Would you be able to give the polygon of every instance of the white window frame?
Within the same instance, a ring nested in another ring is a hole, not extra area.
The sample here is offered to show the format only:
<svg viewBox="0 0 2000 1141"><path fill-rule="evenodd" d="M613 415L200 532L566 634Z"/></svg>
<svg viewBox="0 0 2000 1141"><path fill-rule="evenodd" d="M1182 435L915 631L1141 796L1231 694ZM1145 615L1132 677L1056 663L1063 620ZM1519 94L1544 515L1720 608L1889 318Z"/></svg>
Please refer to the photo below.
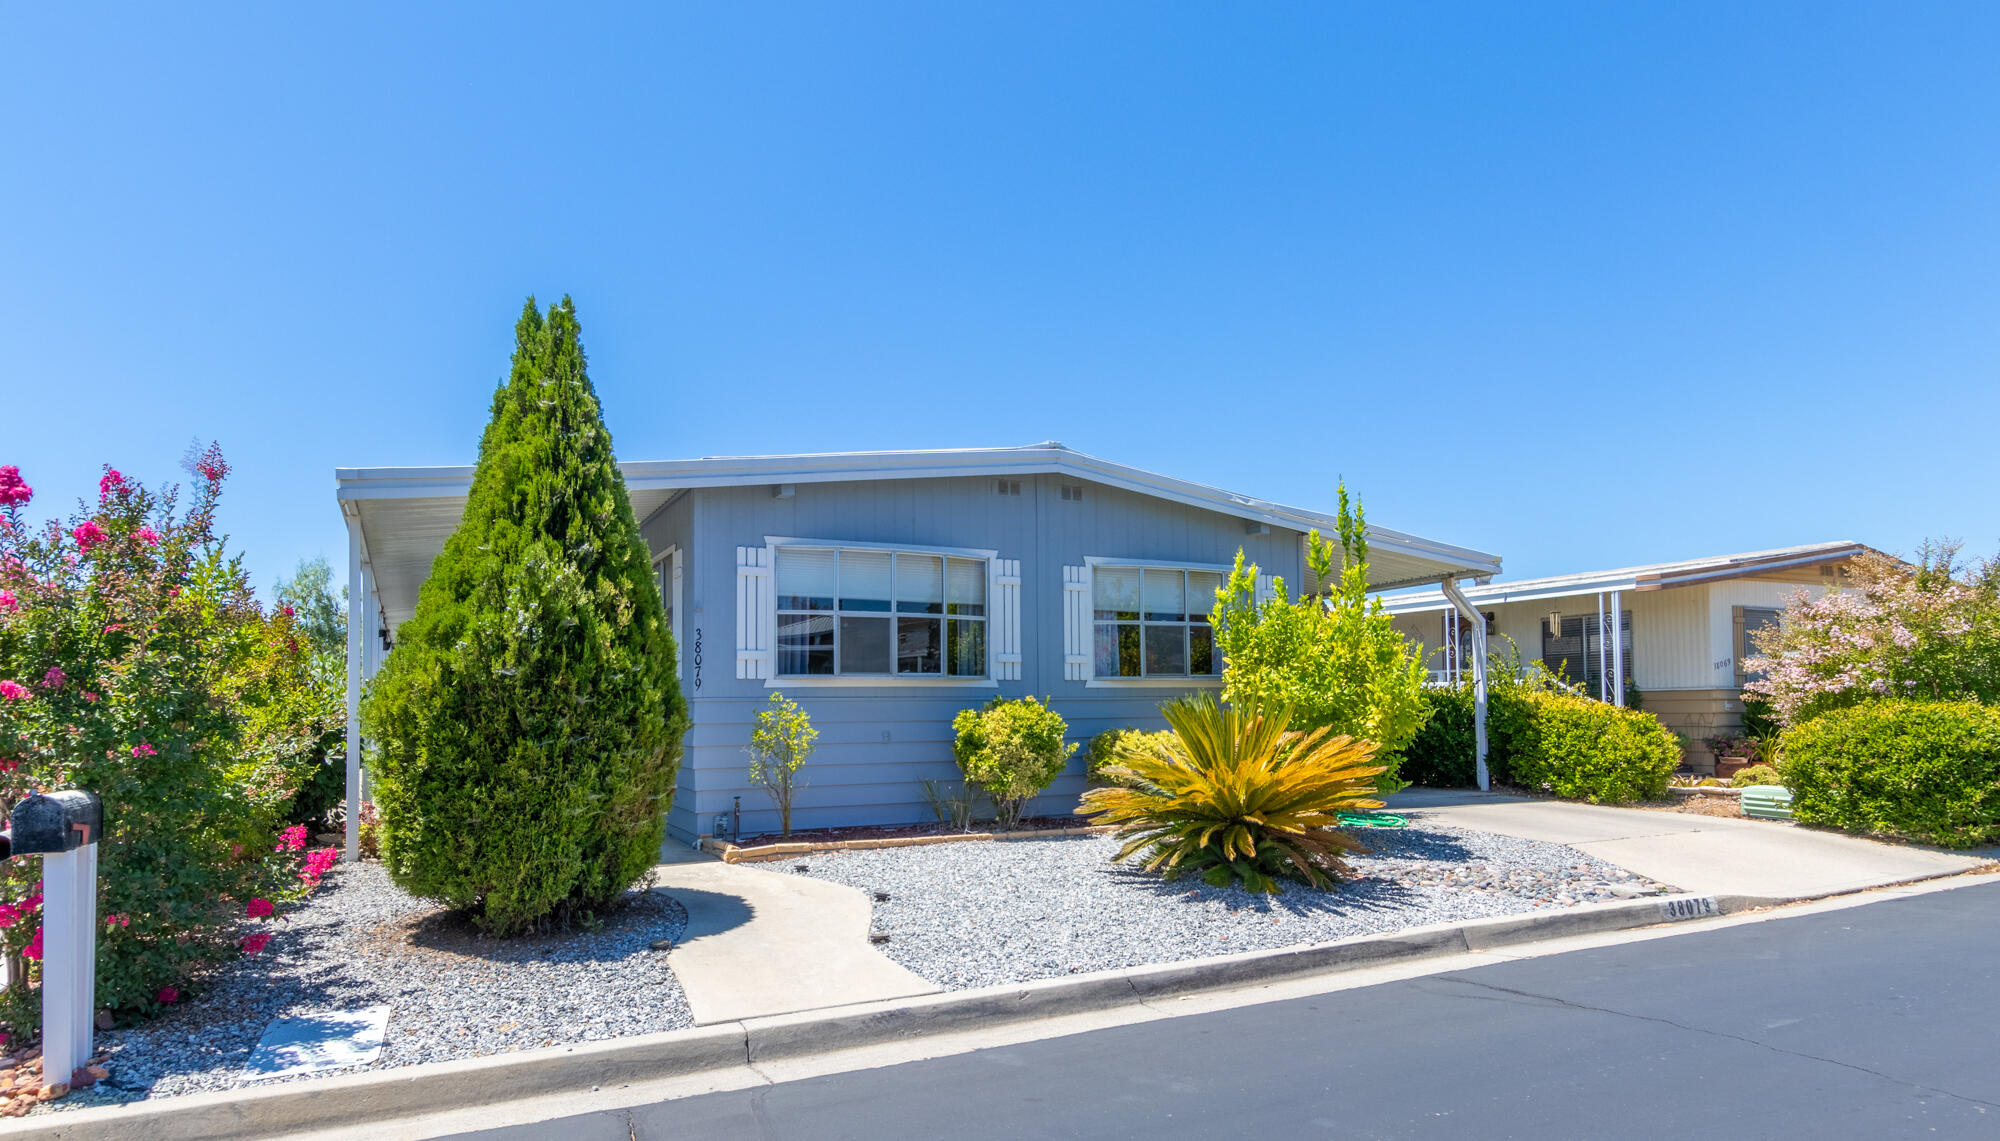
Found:
<svg viewBox="0 0 2000 1141"><path fill-rule="evenodd" d="M986 570L987 603L984 674L975 678L948 675L876 674L788 675L778 673L778 651L774 636L767 689L846 688L998 689L999 684L995 677L995 600L998 594L998 549L958 548L916 544L767 536L765 542L771 552L770 567L775 580L779 551L786 547L873 551L982 560ZM775 632L778 614L777 591L773 588L767 619ZM836 662L838 658L838 624L836 620ZM897 613L892 610L884 614L893 621ZM948 622L950 615L941 613L938 617Z"/></svg>
<svg viewBox="0 0 2000 1141"><path fill-rule="evenodd" d="M1232 565L1088 555L1083 562L1090 572L1085 608L1086 624L1084 644L1090 647L1085 688L1177 689L1182 690L1222 687L1219 658L1221 651L1218 638L1214 651L1218 661L1218 672L1212 675L1116 676L1101 677L1095 673L1095 626L1095 575L1099 567L1213 572L1219 574L1225 583L1234 569ZM1149 623L1153 625L1189 625L1184 623ZM1147 625L1142 616L1139 624L1142 629Z"/></svg>
<svg viewBox="0 0 2000 1141"><path fill-rule="evenodd" d="M666 599L671 607L670 632L675 645L677 677L685 674L687 652L683 638L684 613L683 592L683 561L680 548L672 544L653 559L655 583L660 584L662 567L666 568Z"/></svg>

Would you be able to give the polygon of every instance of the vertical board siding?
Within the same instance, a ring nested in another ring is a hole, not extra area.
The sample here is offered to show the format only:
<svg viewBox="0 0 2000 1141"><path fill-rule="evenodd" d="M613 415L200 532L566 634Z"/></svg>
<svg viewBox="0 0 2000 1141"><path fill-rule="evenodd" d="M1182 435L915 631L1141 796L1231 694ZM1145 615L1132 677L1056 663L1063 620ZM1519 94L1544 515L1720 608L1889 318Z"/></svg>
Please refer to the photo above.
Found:
<svg viewBox="0 0 2000 1141"><path fill-rule="evenodd" d="M768 559L751 575L740 573L741 560L775 537L995 550L989 618L996 687L896 684L835 688L775 685L811 715L821 743L804 770L794 813L795 828L930 821L921 780L956 780L951 719L960 710L980 707L993 697L1043 696L1067 719L1069 739L1081 746L1064 775L1030 806L1031 813L1069 813L1084 787L1084 747L1092 736L1112 727L1163 727L1157 704L1175 695L1172 689L1087 688L1090 615L1087 589L1066 589L1065 567L1082 567L1087 557L1229 566L1239 549L1265 573L1302 581L1300 533L1278 528L1253 536L1238 518L1066 477L1022 477L1019 496L999 496L995 478L800 483L788 497L767 486L694 489L684 559L684 631L705 646L708 660L743 647L769 651L768 617L743 616L745 606L767 616L770 594L758 599L748 582L772 583ZM682 838L710 831L716 817L741 803L746 835L775 828L776 814L764 791L747 783L747 744L755 717L773 689L764 679L726 668L705 670L688 691L693 718L681 789L669 826ZM1062 500L1059 487L1083 483L1083 500ZM1086 663L1079 672L1068 667L1075 654Z"/></svg>
<svg viewBox="0 0 2000 1141"><path fill-rule="evenodd" d="M1735 644L1735 607L1784 610L1796 593L1802 592L1809 598L1818 599L1830 589L1822 584L1778 581L1769 579L1741 579L1711 585L1710 609L1705 617L1715 646L1709 684L1718 688L1737 688L1736 676L1738 648Z"/></svg>

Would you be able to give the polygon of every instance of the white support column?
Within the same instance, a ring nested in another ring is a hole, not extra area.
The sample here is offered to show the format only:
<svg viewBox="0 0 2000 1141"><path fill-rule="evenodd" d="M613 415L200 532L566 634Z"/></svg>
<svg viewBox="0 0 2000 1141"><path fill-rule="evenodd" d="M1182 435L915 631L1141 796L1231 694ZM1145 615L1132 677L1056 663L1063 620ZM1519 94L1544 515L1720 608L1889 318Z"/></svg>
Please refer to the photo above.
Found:
<svg viewBox="0 0 2000 1141"><path fill-rule="evenodd" d="M1597 627L1599 634L1599 646L1600 700L1609 702L1608 675L1608 644L1605 633L1605 602L1603 592L1596 594L1597 610Z"/></svg>
<svg viewBox="0 0 2000 1141"><path fill-rule="evenodd" d="M349 538L348 579L346 782L346 813L344 854L346 861L353 862L359 859L359 834L361 766L361 740L359 713L364 647L371 607L365 579L359 520L356 515L348 515L347 522Z"/></svg>
<svg viewBox="0 0 2000 1141"><path fill-rule="evenodd" d="M87 842L70 851L42 855L44 901L43 1014L44 1084L66 1083L75 1069L87 1064L93 1046L95 1013L94 996L97 923L97 842Z"/></svg>
<svg viewBox="0 0 2000 1141"><path fill-rule="evenodd" d="M1471 623L1474 646L1473 658L1475 734L1475 773L1477 786L1483 791L1490 789L1490 776L1487 762L1488 752L1487 723L1488 704L1487 649L1484 616L1473 607L1451 578L1441 581L1441 589L1462 619Z"/></svg>
<svg viewBox="0 0 2000 1141"><path fill-rule="evenodd" d="M1624 653L1622 626L1621 592L1614 590L1611 594L1610 607L1612 669L1609 682L1616 706L1625 706Z"/></svg>
<svg viewBox="0 0 2000 1141"><path fill-rule="evenodd" d="M363 690L379 669L384 655L379 632L385 623L376 592L371 565L365 560L362 565L362 591L365 618L362 635L363 652L361 681ZM369 774L364 763L358 770L359 800L365 803L370 799L370 783ZM365 748L356 754L365 754Z"/></svg>

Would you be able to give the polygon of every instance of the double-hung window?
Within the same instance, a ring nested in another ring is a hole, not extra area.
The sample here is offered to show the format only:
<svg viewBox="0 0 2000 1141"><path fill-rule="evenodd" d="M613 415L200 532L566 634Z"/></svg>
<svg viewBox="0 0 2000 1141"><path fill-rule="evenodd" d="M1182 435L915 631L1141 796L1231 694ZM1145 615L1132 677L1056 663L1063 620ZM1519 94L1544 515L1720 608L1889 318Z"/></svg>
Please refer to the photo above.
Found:
<svg viewBox="0 0 2000 1141"><path fill-rule="evenodd" d="M901 550L786 545L775 550L776 672L781 676L850 676L986 678L988 563L983 559Z"/></svg>
<svg viewBox="0 0 2000 1141"><path fill-rule="evenodd" d="M1206 677L1221 672L1208 612L1224 577L1217 571L1099 564L1093 567L1091 577L1094 626L1094 675L1099 678Z"/></svg>

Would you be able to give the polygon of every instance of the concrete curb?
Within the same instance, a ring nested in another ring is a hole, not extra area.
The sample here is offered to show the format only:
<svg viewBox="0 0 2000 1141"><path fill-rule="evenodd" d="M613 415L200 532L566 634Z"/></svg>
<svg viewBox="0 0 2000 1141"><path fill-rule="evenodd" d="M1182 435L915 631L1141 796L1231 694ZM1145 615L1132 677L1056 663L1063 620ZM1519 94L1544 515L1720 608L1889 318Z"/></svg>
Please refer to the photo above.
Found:
<svg viewBox="0 0 2000 1141"><path fill-rule="evenodd" d="M732 1068L762 1061L903 1040L968 1028L1116 1007L1168 996L1571 936L1650 927L1800 901L1746 896L1673 895L1405 930L1273 951L1262 951L743 1020L652 1035L534 1051L66 1112L0 1124L0 1138L111 1141L226 1141L280 1135L335 1123L352 1125L615 1084Z"/></svg>

